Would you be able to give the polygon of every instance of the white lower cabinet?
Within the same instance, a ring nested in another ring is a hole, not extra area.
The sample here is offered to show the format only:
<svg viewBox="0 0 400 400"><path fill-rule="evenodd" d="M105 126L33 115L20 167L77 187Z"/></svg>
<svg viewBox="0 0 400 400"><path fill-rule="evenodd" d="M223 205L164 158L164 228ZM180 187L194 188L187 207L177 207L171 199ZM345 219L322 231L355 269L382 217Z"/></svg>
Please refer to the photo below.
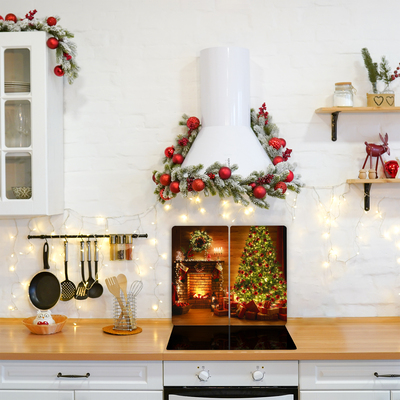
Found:
<svg viewBox="0 0 400 400"><path fill-rule="evenodd" d="M74 400L74 391L58 391L28 390L0 390L0 399L3 400Z"/></svg>
<svg viewBox="0 0 400 400"><path fill-rule="evenodd" d="M163 367L161 361L132 362L128 361L65 361L61 362L51 361L0 361L0 400L146 400L162 400L163 394Z"/></svg>
<svg viewBox="0 0 400 400"><path fill-rule="evenodd" d="M300 361L299 366L299 378L300 400L400 400L400 361L379 361L370 360L366 361Z"/></svg>

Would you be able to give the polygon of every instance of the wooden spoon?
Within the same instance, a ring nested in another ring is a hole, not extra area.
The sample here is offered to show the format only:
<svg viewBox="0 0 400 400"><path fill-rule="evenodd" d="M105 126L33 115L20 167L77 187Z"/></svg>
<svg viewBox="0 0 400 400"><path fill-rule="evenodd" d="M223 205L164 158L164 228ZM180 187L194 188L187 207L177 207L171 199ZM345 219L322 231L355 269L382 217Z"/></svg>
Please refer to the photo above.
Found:
<svg viewBox="0 0 400 400"><path fill-rule="evenodd" d="M114 276L105 279L105 282L110 293L115 296L120 306L121 310L121 314L126 316L129 327L131 323L129 315L126 311L126 309L120 296L121 289L116 277Z"/></svg>
<svg viewBox="0 0 400 400"><path fill-rule="evenodd" d="M126 303L128 298L127 293L127 279L125 275L124 274L120 274L117 276L117 280L120 287L123 293L125 298L125 301Z"/></svg>

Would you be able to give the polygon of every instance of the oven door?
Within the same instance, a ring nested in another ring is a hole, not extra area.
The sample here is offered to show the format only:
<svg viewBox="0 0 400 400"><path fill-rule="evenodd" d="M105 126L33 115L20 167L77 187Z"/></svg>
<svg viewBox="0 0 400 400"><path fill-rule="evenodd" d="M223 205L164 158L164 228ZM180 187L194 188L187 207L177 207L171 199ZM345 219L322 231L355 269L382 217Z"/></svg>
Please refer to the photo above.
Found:
<svg viewBox="0 0 400 400"><path fill-rule="evenodd" d="M298 387L164 387L164 400L217 400L222 398L225 400L236 400L240 399L251 400L261 400L265 399L270 400L298 400Z"/></svg>

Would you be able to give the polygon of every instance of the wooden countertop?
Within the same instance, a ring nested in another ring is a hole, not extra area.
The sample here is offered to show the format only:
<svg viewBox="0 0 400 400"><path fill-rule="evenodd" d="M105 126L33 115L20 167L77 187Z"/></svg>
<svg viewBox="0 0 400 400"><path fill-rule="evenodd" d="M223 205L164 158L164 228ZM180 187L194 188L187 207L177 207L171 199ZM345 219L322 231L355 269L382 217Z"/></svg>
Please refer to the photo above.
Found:
<svg viewBox="0 0 400 400"><path fill-rule="evenodd" d="M297 347L297 350L217 351L165 351L172 327L169 319L138 320L138 325L144 330L137 335L125 336L110 335L103 332L102 327L112 324L110 320L91 319L79 320L69 319L61 332L53 335L34 335L23 325L21 319L0 319L0 358L4 360L204 360L356 360L371 360L400 359L400 317L384 317L380 318L348 318L288 319L287 327Z"/></svg>

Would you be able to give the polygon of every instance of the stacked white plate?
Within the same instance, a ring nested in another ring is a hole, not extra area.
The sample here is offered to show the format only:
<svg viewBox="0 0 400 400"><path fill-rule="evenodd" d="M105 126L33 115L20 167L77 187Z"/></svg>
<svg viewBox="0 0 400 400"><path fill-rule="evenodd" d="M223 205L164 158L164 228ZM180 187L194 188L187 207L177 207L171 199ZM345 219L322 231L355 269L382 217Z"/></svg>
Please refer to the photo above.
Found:
<svg viewBox="0 0 400 400"><path fill-rule="evenodd" d="M15 81L7 81L9 82L5 82L5 93L15 93L26 92L30 92L30 84L29 82Z"/></svg>

